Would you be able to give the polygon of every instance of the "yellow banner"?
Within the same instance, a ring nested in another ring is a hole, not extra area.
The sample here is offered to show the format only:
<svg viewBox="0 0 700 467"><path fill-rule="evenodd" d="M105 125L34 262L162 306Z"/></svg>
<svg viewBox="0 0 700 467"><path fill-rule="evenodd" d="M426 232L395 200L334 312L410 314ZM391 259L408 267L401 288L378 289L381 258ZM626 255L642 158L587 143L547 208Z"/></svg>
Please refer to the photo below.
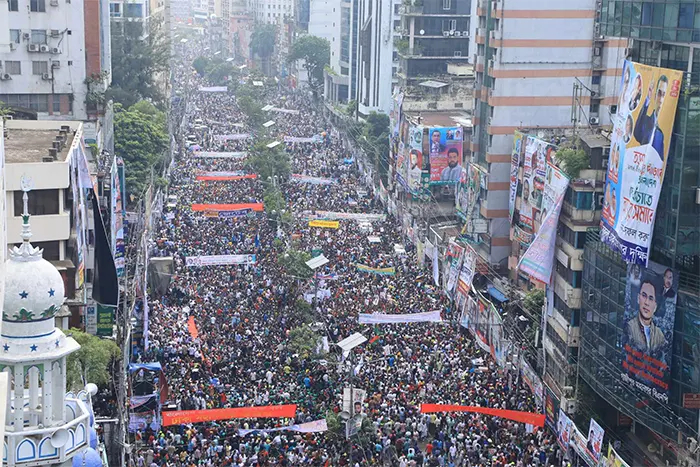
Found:
<svg viewBox="0 0 700 467"><path fill-rule="evenodd" d="M328 228L333 229L338 229L339 227L339 221L316 220L313 220L309 221L309 226L312 227Z"/></svg>

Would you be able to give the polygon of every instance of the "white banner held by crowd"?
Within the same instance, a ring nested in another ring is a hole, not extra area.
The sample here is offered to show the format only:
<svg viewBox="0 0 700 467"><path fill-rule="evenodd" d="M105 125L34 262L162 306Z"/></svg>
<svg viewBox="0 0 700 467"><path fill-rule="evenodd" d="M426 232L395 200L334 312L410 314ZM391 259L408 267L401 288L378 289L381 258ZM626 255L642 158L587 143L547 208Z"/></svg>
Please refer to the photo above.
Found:
<svg viewBox="0 0 700 467"><path fill-rule="evenodd" d="M224 92L228 92L228 88L225 86L213 86L207 87L201 86L203 87L199 87L199 92L207 92L211 93Z"/></svg>
<svg viewBox="0 0 700 467"><path fill-rule="evenodd" d="M291 431L303 433L313 433L324 432L328 430L327 423L325 419L318 420L301 424L296 424L284 427L268 429L239 429L238 432L239 436L245 436L252 433L268 433L280 431Z"/></svg>
<svg viewBox="0 0 700 467"><path fill-rule="evenodd" d="M206 152L197 152L189 157L196 158L212 158L235 159L244 159L248 156L246 152Z"/></svg>
<svg viewBox="0 0 700 467"><path fill-rule="evenodd" d="M206 255L186 257L185 262L187 267L197 267L219 265L234 265L245 264L247 265L256 263L256 254L249 254L247 255Z"/></svg>
<svg viewBox="0 0 700 467"><path fill-rule="evenodd" d="M419 313L405 314L359 314L359 324L398 324L409 323L432 322L442 322L440 310Z"/></svg>
<svg viewBox="0 0 700 467"><path fill-rule="evenodd" d="M217 141L229 141L244 140L250 138L250 134L244 133L239 134L216 135L215 134L214 139Z"/></svg>

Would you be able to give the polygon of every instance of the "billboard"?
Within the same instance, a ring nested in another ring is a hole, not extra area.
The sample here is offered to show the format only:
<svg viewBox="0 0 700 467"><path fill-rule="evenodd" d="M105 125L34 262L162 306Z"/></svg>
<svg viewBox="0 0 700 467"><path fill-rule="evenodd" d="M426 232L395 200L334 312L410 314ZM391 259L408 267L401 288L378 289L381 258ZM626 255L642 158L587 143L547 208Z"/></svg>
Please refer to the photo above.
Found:
<svg viewBox="0 0 700 467"><path fill-rule="evenodd" d="M459 127L431 128L430 131L428 145L429 149L430 179L430 184L434 185L455 184L459 182L462 168L462 129Z"/></svg>
<svg viewBox="0 0 700 467"><path fill-rule="evenodd" d="M459 274L457 285L458 294L467 296L471 288L476 266L477 258L477 254L471 246L467 245L464 251L462 263Z"/></svg>
<svg viewBox="0 0 700 467"><path fill-rule="evenodd" d="M601 221L601 240L619 253L625 261L645 265L647 264L657 206L667 162L676 109L681 86L682 72L625 61L620 86L620 99L613 129Z"/></svg>
<svg viewBox="0 0 700 467"><path fill-rule="evenodd" d="M519 213L521 226L528 228L533 231L535 230L535 223L539 224L541 220L541 209L546 173L547 150L550 145L543 141L528 135L525 146L523 165L522 198Z"/></svg>
<svg viewBox="0 0 700 467"><path fill-rule="evenodd" d="M429 162L423 156L423 126L411 126L408 131L408 137L407 148L408 154L407 161L407 182L411 192L416 193L421 190L421 182L424 166L427 166Z"/></svg>
<svg viewBox="0 0 700 467"><path fill-rule="evenodd" d="M451 295L452 292L457 284L458 279L462 263L464 247L451 240L448 246L447 256L449 269L448 270L448 278L445 287L445 292Z"/></svg>
<svg viewBox="0 0 700 467"><path fill-rule="evenodd" d="M594 460L596 465L597 465L600 460L604 435L604 430L592 417L590 420L588 437L586 445L586 450L590 457Z"/></svg>
<svg viewBox="0 0 700 467"><path fill-rule="evenodd" d="M521 155L524 149L523 144L524 135L520 132L516 131L514 134L513 150L511 156L510 186L509 199L509 218L512 224L513 215L515 207L515 203L517 195L517 189L519 181L519 168L521 159Z"/></svg>
<svg viewBox="0 0 700 467"><path fill-rule="evenodd" d="M560 407L557 422L557 441L560 446L565 452L567 451L571 441L571 433L573 422Z"/></svg>
<svg viewBox="0 0 700 467"><path fill-rule="evenodd" d="M621 373L621 380L659 402L667 403L669 396L671 354L678 285L678 273L672 269L650 262L648 268L632 263L628 264L623 329L619 337L619 343L623 353Z"/></svg>
<svg viewBox="0 0 700 467"><path fill-rule="evenodd" d="M546 167L546 175L541 207L541 220L544 221L548 214L556 204L560 196L564 195L568 187L570 180L568 176L552 162L548 161Z"/></svg>
<svg viewBox="0 0 700 467"><path fill-rule="evenodd" d="M123 201L117 159L115 156L111 170L111 209L110 224L112 252L118 277L123 276L125 265L125 249L123 219Z"/></svg>

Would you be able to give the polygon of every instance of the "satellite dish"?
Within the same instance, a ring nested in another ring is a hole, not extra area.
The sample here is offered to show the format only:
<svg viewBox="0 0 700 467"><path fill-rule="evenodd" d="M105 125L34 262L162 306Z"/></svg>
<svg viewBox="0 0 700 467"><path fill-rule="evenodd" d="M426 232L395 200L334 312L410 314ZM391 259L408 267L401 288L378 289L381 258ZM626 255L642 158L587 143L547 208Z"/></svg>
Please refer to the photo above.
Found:
<svg viewBox="0 0 700 467"><path fill-rule="evenodd" d="M50 444L55 448L60 448L64 446L68 442L69 436L67 429L59 429L51 436L50 440Z"/></svg>
<svg viewBox="0 0 700 467"><path fill-rule="evenodd" d="M425 34L425 30L423 29L422 29L419 31L420 35L424 35Z"/></svg>
<svg viewBox="0 0 700 467"><path fill-rule="evenodd" d="M85 387L85 389L91 396L95 396L97 394L98 390L98 388L96 384L92 383L88 383Z"/></svg>

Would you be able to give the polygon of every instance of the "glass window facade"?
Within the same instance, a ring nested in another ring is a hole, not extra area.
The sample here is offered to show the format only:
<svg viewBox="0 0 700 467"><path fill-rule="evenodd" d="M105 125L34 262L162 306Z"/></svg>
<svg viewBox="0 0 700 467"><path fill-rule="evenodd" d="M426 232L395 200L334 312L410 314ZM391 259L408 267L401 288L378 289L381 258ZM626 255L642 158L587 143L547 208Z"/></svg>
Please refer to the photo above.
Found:
<svg viewBox="0 0 700 467"><path fill-rule="evenodd" d="M696 2L672 0L658 1L603 0L601 5L600 26L600 33L609 36L617 36L664 41L683 42L700 41L700 15L696 15L700 10L700 5Z"/></svg>

